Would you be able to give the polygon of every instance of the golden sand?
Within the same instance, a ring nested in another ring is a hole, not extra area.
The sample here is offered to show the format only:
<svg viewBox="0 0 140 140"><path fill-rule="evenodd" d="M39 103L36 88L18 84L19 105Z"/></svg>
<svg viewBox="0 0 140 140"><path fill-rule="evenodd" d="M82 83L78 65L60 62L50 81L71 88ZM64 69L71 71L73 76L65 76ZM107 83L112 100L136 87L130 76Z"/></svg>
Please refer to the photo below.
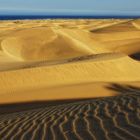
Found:
<svg viewBox="0 0 140 140"><path fill-rule="evenodd" d="M140 87L139 80L140 82L140 57L136 57L134 56L140 52L140 20L98 20L36 20L14 21L0 21L0 103L10 103L17 102L51 100L67 99L86 98L112 96L116 95L115 91L110 90L106 87L113 83L123 84L127 84Z"/></svg>

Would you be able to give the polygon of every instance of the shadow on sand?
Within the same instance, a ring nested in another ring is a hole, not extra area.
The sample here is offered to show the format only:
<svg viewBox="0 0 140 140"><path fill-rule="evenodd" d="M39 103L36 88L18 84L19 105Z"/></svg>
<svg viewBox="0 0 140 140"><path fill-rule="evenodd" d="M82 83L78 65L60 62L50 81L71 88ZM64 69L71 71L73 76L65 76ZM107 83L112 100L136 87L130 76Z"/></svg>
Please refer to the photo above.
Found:
<svg viewBox="0 0 140 140"><path fill-rule="evenodd" d="M54 106L65 105L70 103L74 103L80 101L84 101L89 100L91 99L72 99L70 100L61 100L55 101L57 100L51 101L35 101L29 102L17 103L5 104L1 104L0 107L0 115L4 114L8 114L11 113L24 111L37 109L40 108L44 108Z"/></svg>
<svg viewBox="0 0 140 140"><path fill-rule="evenodd" d="M101 98L96 98L92 99L94 98L78 99L65 100L49 101L39 101L27 102L19 103L5 104L1 104L0 107L0 115L4 114L8 114L11 113L24 111L37 109L42 108L44 108L52 106L62 105L66 105L70 103L76 103L80 101L80 102L83 101L88 101L92 100L93 101L97 99L101 100L101 101L105 99L106 98L111 98L109 97L99 97ZM114 91L117 93L117 96L125 95L130 94L138 95L139 94L140 96L140 88L138 87L133 86L129 85L124 85L113 83L108 86L104 88L108 88L106 89Z"/></svg>
<svg viewBox="0 0 140 140"><path fill-rule="evenodd" d="M70 140L79 140L79 136L83 140L121 140L121 138L128 140L140 140L140 114L139 110L140 104L140 95L140 88L134 87L135 86L115 84L111 83L106 89L118 92L118 97L107 97L82 100L75 100L44 102L39 102L23 103L7 105L0 106L0 113L4 115L0 115L0 139L7 140L13 139L14 140L18 140L22 139L27 140L45 140L43 139L50 140L66 140L67 138ZM131 93L130 97L127 93ZM27 112L23 111L27 110Z"/></svg>
<svg viewBox="0 0 140 140"><path fill-rule="evenodd" d="M140 61L140 52L130 55L131 58L135 60Z"/></svg>
<svg viewBox="0 0 140 140"><path fill-rule="evenodd" d="M118 95L127 94L140 94L140 87L138 87L130 85L123 85L114 83L106 87L107 89L112 90L118 93Z"/></svg>

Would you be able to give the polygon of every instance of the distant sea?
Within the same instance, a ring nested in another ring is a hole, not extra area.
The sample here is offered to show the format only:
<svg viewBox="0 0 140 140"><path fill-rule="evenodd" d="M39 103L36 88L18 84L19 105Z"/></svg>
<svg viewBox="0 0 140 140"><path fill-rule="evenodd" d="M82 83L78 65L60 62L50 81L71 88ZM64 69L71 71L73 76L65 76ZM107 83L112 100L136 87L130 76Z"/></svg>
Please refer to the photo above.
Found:
<svg viewBox="0 0 140 140"><path fill-rule="evenodd" d="M140 16L112 16L114 15L110 16L97 16L93 15L95 16L89 15L90 16L86 15L88 16L76 15L0 15L0 20L23 20L30 19L28 20L32 19L30 20L35 19L113 19L111 18L116 19L129 19L140 18Z"/></svg>

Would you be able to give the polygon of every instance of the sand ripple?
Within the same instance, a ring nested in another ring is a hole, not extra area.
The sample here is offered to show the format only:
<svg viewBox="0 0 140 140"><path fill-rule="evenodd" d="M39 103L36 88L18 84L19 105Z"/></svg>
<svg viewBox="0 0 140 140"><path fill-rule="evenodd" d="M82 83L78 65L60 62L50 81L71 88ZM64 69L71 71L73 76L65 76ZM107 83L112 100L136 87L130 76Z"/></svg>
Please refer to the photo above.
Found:
<svg viewBox="0 0 140 140"><path fill-rule="evenodd" d="M3 140L127 140L140 140L140 108L139 110L140 102L140 95L134 95L128 94L115 97L99 99L90 100L86 100L69 103L62 103L61 105L57 105L49 106L45 105L44 107L15 113L7 114L0 115L0 138Z"/></svg>

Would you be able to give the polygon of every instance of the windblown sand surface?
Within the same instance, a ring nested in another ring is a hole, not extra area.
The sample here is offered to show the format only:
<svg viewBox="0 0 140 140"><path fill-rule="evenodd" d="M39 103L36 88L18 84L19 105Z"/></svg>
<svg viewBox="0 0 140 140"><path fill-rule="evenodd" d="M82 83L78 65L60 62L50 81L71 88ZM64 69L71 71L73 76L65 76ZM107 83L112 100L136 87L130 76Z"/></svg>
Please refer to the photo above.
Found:
<svg viewBox="0 0 140 140"><path fill-rule="evenodd" d="M48 20L2 21L0 23L0 86L0 103L6 103L26 101L47 100L66 99L109 96L116 95L115 93L106 89L104 85L108 85L111 83L128 83L134 85L139 86L140 74L139 75L140 65L139 61L140 45L139 47L140 39L139 20L112 20L107 20ZM87 95L81 92L87 90ZM97 92L99 91L103 91L102 95Z"/></svg>
<svg viewBox="0 0 140 140"><path fill-rule="evenodd" d="M140 140L140 95L139 97L140 92L140 88L136 88L132 86L124 86L113 84L107 88L111 90L116 90L120 95L116 97L109 97L103 98L72 101L48 102L39 102L9 105L4 105L0 107L1 111L0 120L0 138L6 140L52 140L127 140Z"/></svg>
<svg viewBox="0 0 140 140"><path fill-rule="evenodd" d="M35 20L13 21L0 21L0 108L0 139L5 140L86 140L139 140L140 138L140 90L139 91L140 83L140 19L117 20L113 19L107 20L85 20L80 20ZM58 104L49 105L48 101L63 100ZM68 103L62 101L70 99L75 100ZM78 102L74 99L81 99ZM81 100L86 98L88 100Z"/></svg>

